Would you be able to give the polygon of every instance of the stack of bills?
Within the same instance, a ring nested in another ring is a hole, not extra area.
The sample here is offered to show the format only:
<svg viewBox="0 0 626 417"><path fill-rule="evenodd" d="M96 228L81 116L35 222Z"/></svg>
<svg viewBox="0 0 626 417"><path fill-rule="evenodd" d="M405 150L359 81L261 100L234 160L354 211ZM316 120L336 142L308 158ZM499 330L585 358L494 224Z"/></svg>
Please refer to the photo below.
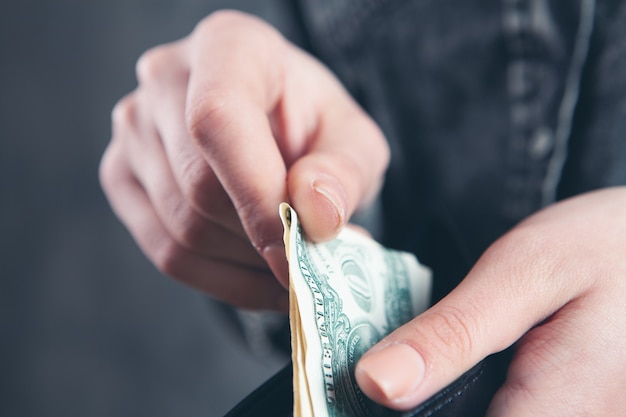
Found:
<svg viewBox="0 0 626 417"><path fill-rule="evenodd" d="M299 224L296 212L284 202L279 210L285 229L284 237L290 273L290 317L294 380L294 417L353 416L394 416L398 413L375 404L361 392L354 378L355 365L363 354L386 335L429 307L431 276L430 270L419 264L414 255L385 248L361 233L345 228L335 240L315 244L307 241Z"/></svg>

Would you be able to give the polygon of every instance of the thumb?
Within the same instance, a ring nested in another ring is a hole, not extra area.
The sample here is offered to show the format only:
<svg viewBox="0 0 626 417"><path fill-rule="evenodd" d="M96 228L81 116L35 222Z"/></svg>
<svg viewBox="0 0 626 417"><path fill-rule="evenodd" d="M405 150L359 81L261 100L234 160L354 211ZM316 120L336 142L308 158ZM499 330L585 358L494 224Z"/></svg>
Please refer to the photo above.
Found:
<svg viewBox="0 0 626 417"><path fill-rule="evenodd" d="M289 196L292 204L297 211L308 237L315 241L323 241L333 238L347 222L355 210L371 202L380 188L389 159L389 149L383 135L377 126L352 100L346 92L332 99L332 105L323 105L324 112L320 117L318 128L307 154L300 158L289 170L287 179Z"/></svg>
<svg viewBox="0 0 626 417"><path fill-rule="evenodd" d="M554 277L558 272L548 263L528 262L546 251L546 245L536 242L538 238L522 231L509 234L494 244L483 256L459 286L433 307L389 335L362 357L355 370L355 376L363 392L375 401L394 409L404 410L409 409L424 401L446 386L488 355L503 350L511 345L534 325L547 317L570 299L573 290L555 280L549 280L541 277Z"/></svg>

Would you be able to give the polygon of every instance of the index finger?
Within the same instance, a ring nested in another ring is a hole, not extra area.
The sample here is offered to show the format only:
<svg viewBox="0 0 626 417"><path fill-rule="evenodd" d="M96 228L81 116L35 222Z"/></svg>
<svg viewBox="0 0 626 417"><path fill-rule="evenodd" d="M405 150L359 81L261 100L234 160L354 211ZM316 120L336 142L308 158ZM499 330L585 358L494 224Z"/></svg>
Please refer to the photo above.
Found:
<svg viewBox="0 0 626 417"><path fill-rule="evenodd" d="M191 72L186 106L188 128L200 147L204 156L232 201L247 234L255 248L267 258L271 252L282 251L282 229L277 214L277 206L286 199L286 166L273 134L268 115L281 94L280 65L271 60L280 55L281 37L256 19L236 12L221 12L213 15L199 25L192 40L196 49L207 52L192 55Z"/></svg>

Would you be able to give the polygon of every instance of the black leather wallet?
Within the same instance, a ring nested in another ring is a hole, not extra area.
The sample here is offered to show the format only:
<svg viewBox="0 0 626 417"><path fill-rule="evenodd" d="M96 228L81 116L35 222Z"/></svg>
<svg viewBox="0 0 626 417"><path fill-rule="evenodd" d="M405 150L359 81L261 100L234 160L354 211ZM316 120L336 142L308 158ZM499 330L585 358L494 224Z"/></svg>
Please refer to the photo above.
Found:
<svg viewBox="0 0 626 417"><path fill-rule="evenodd" d="M494 378L500 379L498 366L492 366L490 357L480 363L442 390L414 409L407 412L398 412L397 417L479 417L484 416L490 401L499 384L493 384ZM292 417L293 400L292 377L292 367L291 363L250 394L231 410L225 417L257 417L261 416L284 417Z"/></svg>

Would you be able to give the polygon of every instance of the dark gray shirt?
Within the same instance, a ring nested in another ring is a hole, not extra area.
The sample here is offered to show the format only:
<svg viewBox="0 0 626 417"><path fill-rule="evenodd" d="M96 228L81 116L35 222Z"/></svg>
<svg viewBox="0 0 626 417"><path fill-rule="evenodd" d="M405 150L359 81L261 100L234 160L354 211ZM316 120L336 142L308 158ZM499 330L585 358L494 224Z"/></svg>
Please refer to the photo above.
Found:
<svg viewBox="0 0 626 417"><path fill-rule="evenodd" d="M392 149L392 161L382 196L382 240L388 245L412 251L435 271L436 299L456 285L488 245L521 220L554 201L597 188L626 183L626 4L622 1L564 0L302 0L292 3L294 22L305 28L295 39L330 67L384 130Z"/></svg>

